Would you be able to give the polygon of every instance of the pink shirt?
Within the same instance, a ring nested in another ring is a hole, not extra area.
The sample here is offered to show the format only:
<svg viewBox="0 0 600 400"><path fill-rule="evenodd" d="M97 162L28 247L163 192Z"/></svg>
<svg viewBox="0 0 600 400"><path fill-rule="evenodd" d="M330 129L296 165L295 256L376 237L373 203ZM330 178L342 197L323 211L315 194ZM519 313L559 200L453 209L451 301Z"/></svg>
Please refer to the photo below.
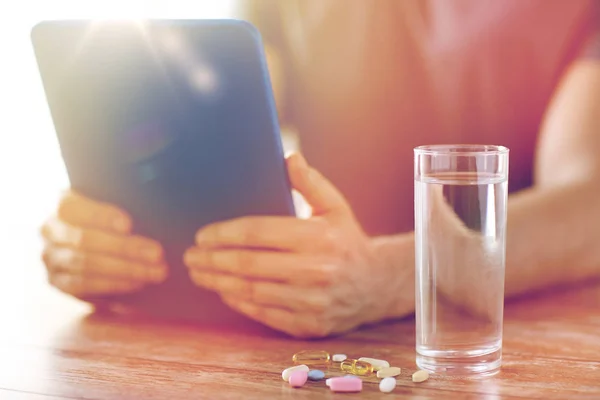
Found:
<svg viewBox="0 0 600 400"><path fill-rule="evenodd" d="M600 22L596 0L256 0L249 19L262 31L264 41L274 46L283 57L287 92L284 103L284 122L294 125L299 130L302 149L309 162L319 169L343 191L367 231L372 234L394 233L413 229L413 148L418 145L440 143L476 143L505 145L510 149L510 190L515 191L531 185L535 147L543 115L560 78L569 64L579 57L600 58Z"/></svg>

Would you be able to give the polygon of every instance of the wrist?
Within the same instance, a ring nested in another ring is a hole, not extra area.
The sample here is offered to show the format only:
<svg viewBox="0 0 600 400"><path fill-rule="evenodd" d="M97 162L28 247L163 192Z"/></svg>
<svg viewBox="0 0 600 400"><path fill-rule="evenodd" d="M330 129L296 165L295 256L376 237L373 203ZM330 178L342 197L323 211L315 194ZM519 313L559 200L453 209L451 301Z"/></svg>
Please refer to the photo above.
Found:
<svg viewBox="0 0 600 400"><path fill-rule="evenodd" d="M370 240L371 253L373 254L373 273L379 277L381 290L377 300L381 304L380 313L381 319L397 319L414 313L415 305L415 269L414 246L414 235L409 233L399 235L376 237Z"/></svg>

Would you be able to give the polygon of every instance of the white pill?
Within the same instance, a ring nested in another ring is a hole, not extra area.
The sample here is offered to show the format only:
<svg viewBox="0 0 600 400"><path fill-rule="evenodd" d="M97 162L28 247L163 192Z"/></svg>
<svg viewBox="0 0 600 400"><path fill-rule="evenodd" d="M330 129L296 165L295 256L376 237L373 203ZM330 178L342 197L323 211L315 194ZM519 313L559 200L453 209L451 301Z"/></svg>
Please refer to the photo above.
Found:
<svg viewBox="0 0 600 400"><path fill-rule="evenodd" d="M293 372L298 371L304 371L308 372L310 368L306 365L302 364L302 365L293 366L286 369L282 372L282 379L287 382L288 382L290 377Z"/></svg>
<svg viewBox="0 0 600 400"><path fill-rule="evenodd" d="M416 371L412 376L412 381L417 383L425 381L429 378L429 374L428 371L424 370L418 370L420 371Z"/></svg>
<svg viewBox="0 0 600 400"><path fill-rule="evenodd" d="M391 377L387 377L382 380L379 385L379 388L381 392L388 393L392 392L396 386L397 382L395 378Z"/></svg>
<svg viewBox="0 0 600 400"><path fill-rule="evenodd" d="M391 367L387 368L383 368L377 371L377 377L379 378L383 378L392 377L400 375L401 371L402 370L398 367Z"/></svg>
<svg viewBox="0 0 600 400"><path fill-rule="evenodd" d="M332 361L337 362L342 362L346 360L347 358L348 357L344 354L334 354L332 357Z"/></svg>
<svg viewBox="0 0 600 400"><path fill-rule="evenodd" d="M373 365L373 369L376 371L381 369L384 368L389 368L390 366L389 362L384 360L377 359L365 357L362 357L357 360L362 361L363 361Z"/></svg>

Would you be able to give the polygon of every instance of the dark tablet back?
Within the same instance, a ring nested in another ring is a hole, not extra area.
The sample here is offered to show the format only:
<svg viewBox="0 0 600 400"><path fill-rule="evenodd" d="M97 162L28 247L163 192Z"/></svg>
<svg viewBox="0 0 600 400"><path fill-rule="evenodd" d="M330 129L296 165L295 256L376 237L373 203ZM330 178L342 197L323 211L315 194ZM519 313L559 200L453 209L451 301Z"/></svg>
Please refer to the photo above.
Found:
<svg viewBox="0 0 600 400"><path fill-rule="evenodd" d="M159 240L166 248L171 274L169 281L126 299L132 302L168 310L173 307L186 307L192 294L199 313L216 302L218 298L192 286L182 263L182 252L193 243L194 235L199 228L211 222L249 215L295 215L281 144L277 116L261 41L257 31L248 23L235 20L151 20L145 21L48 21L39 24L32 30L32 39L45 91L71 185L76 190L95 199L116 204L133 215L135 233Z"/></svg>

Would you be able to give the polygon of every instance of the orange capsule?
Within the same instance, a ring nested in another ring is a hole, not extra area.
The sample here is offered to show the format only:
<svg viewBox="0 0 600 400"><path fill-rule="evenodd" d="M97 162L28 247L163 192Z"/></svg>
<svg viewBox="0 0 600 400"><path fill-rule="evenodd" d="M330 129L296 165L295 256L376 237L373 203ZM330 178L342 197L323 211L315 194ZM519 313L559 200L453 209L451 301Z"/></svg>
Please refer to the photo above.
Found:
<svg viewBox="0 0 600 400"><path fill-rule="evenodd" d="M330 354L325 351L305 350L307 351L301 351L293 355L292 361L293 359L294 364L315 365L327 365L330 361Z"/></svg>
<svg viewBox="0 0 600 400"><path fill-rule="evenodd" d="M341 363L341 369L345 372L355 375L363 376L373 374L373 366L372 364L354 359L347 359Z"/></svg>

